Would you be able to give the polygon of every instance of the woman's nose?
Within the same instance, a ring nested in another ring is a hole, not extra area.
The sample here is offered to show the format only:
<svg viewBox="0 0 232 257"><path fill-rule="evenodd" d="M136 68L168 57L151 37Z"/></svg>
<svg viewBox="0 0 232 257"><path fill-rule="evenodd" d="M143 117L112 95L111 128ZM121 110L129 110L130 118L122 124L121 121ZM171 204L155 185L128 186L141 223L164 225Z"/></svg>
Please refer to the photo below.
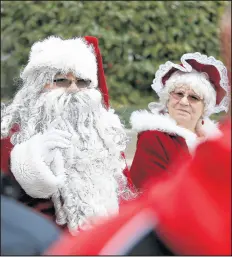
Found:
<svg viewBox="0 0 232 257"><path fill-rule="evenodd" d="M182 99L181 97L180 104L185 105L189 105L189 102L187 96L184 96Z"/></svg>

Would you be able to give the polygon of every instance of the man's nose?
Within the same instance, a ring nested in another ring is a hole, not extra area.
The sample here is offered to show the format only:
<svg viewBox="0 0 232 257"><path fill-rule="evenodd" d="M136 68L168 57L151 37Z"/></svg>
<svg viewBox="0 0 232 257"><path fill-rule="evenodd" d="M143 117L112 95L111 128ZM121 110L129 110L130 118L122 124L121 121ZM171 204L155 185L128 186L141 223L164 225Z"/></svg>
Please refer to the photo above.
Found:
<svg viewBox="0 0 232 257"><path fill-rule="evenodd" d="M68 91L79 91L79 89L76 83L74 82L76 81L72 81L71 85L68 87Z"/></svg>

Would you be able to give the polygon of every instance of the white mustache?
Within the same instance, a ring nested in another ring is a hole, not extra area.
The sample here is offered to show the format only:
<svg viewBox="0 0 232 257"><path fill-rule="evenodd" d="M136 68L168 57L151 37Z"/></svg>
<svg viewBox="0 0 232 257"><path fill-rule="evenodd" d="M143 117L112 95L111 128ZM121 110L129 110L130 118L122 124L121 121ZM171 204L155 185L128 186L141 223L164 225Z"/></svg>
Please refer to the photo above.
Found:
<svg viewBox="0 0 232 257"><path fill-rule="evenodd" d="M45 112L50 112L53 108L57 114L62 113L68 106L71 103L76 105L79 110L80 108L82 112L88 112L93 111L99 108L100 103L101 105L102 98L101 94L98 90L94 89L90 89L77 92L67 92L63 89L54 89L43 93L42 94L37 101L37 106L35 106L35 109L38 105L41 106L41 105L45 106Z"/></svg>

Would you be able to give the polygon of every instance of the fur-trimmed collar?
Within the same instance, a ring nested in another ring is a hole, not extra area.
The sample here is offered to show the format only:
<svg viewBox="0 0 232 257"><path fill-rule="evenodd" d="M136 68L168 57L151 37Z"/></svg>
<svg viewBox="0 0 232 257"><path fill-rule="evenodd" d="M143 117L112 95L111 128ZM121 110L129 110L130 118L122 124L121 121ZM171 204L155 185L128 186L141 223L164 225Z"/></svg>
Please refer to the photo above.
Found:
<svg viewBox="0 0 232 257"><path fill-rule="evenodd" d="M189 130L184 128L177 125L175 120L171 118L168 114L163 115L158 113L152 113L145 110L140 110L132 113L130 118L130 122L132 126L132 129L138 133L149 130L156 130L168 133L169 134L178 135L184 138L188 146L190 152L193 153L197 145L202 142L197 136L197 135ZM208 118L206 118L202 127L202 131L205 135L205 139L204 141L211 138L211 139L220 137L222 134L218 128L218 124L214 122Z"/></svg>

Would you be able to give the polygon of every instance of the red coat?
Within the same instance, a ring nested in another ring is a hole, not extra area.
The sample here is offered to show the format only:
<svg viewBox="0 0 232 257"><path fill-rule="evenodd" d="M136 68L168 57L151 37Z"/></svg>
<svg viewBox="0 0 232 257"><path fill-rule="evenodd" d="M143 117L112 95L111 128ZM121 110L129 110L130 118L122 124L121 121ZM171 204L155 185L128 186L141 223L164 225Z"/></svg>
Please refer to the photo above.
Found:
<svg viewBox="0 0 232 257"><path fill-rule="evenodd" d="M177 255L231 255L231 137L231 124L228 120L223 126L224 136L216 140L204 142L197 149L193 159L181 164L176 162L177 172L171 173L157 183L151 180L148 186L149 190L143 194L140 198L123 206L119 215L106 221L89 231L81 232L76 238L66 234L45 254L54 255L130 255L147 255L148 249L146 248L140 249L145 245L151 248L150 252L154 255L162 255L152 247L158 247L156 237L151 237L151 231L156 231L156 233L167 248Z"/></svg>
<svg viewBox="0 0 232 257"><path fill-rule="evenodd" d="M141 188L145 189L148 186L144 185L151 179L155 179L159 180L165 173L170 172L172 166L177 160L181 163L190 159L198 142L196 135L192 132L184 128L180 127L168 116L158 114L150 113L146 111L140 111L132 114L131 121L133 129L138 132L137 146L133 161L130 170L130 174L132 181L137 188L141 189ZM209 132L217 134L219 131L214 123L208 119L203 127L206 138L211 134Z"/></svg>
<svg viewBox="0 0 232 257"><path fill-rule="evenodd" d="M130 171L131 178L134 184L138 188L144 187L144 183L152 178L159 178L164 173L168 172L171 165L178 156L179 154L179 158L184 161L185 160L191 158L185 139L179 136L173 135L159 131L146 131L138 134L137 148L135 154L134 159L131 166Z"/></svg>

